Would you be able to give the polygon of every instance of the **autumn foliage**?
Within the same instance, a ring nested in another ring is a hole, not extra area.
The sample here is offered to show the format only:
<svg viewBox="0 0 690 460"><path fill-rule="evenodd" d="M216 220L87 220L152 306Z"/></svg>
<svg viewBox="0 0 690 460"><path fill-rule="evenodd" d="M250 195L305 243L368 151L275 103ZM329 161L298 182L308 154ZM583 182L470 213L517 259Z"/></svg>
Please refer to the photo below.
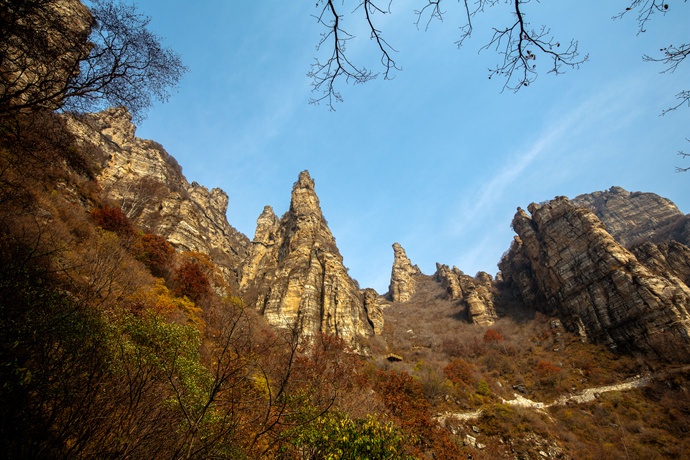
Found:
<svg viewBox="0 0 690 460"><path fill-rule="evenodd" d="M443 371L446 378L454 384L459 385L473 385L475 380L472 366L461 358L457 358L444 367Z"/></svg>
<svg viewBox="0 0 690 460"><path fill-rule="evenodd" d="M560 367L555 365L549 361L545 360L541 360L536 364L535 370L540 382L545 385L551 385L555 384L557 378L562 370Z"/></svg>
<svg viewBox="0 0 690 460"><path fill-rule="evenodd" d="M192 260L188 260L175 270L173 278L174 293L179 296L186 296L190 299L196 302L201 299L207 297L211 292L211 286L208 278L202 267L199 263Z"/></svg>
<svg viewBox="0 0 690 460"><path fill-rule="evenodd" d="M135 245L134 249L137 259L146 265L146 266L154 276L161 277L165 277L168 273L173 260L174 250L171 244L164 237L150 233L146 233L141 236Z"/></svg>
<svg viewBox="0 0 690 460"><path fill-rule="evenodd" d="M493 329L489 328L491 329L487 329L483 337L483 342L486 343L491 343L500 342L504 340L504 337L497 330Z"/></svg>
<svg viewBox="0 0 690 460"><path fill-rule="evenodd" d="M102 206L91 210L91 217L97 225L105 230L111 231L122 237L131 237L135 232L133 224L122 211L119 207Z"/></svg>

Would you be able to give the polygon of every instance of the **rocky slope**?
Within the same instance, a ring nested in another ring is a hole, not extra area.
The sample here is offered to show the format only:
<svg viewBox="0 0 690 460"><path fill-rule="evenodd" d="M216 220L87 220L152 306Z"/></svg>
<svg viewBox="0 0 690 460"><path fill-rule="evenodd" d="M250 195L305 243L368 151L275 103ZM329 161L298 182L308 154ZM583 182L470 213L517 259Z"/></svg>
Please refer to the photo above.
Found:
<svg viewBox="0 0 690 460"><path fill-rule="evenodd" d="M100 113L68 118L68 127L82 142L90 144L103 154L102 170L97 180L111 199L140 227L166 237L179 251L194 251L209 255L222 270L227 282L232 286L237 286L241 267L249 251L249 240L228 223L226 215L229 199L225 192L217 188L210 190L196 183L188 183L177 161L155 142L138 138L130 115L124 108L112 108Z"/></svg>
<svg viewBox="0 0 690 460"><path fill-rule="evenodd" d="M48 2L25 2L14 6L10 4L2 7L2 26L0 33L0 114L22 110L27 107L53 109L60 107L67 83L82 59L90 53L90 46L87 39L91 31L92 17L88 9L78 0L57 0Z"/></svg>
<svg viewBox="0 0 690 460"><path fill-rule="evenodd" d="M361 349L364 339L383 327L383 320L375 293L360 291L356 283L349 275L322 213L314 187L314 182L307 171L303 171L294 185L289 210L280 220L268 205L257 220L257 227L247 262L243 269L240 284L241 293L248 303L256 306L270 324L279 327L296 328L304 335L312 335L321 332L335 335L342 338L356 349Z"/></svg>
<svg viewBox="0 0 690 460"><path fill-rule="evenodd" d="M519 208L512 223L517 235L509 252L499 264L503 279L512 285L517 296L542 311L558 315L570 330L578 331L592 341L605 343L620 350L643 350L667 359L687 360L690 355L690 289L676 276L648 268L607 232L603 223L589 210L576 206L565 197L560 197L542 206L533 204L528 208L531 216Z"/></svg>

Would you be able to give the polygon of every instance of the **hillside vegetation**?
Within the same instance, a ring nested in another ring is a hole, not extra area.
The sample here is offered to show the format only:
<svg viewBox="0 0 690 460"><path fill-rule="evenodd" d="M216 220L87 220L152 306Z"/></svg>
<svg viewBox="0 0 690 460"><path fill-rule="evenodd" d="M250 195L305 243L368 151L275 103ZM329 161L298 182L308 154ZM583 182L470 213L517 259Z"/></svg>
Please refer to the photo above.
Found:
<svg viewBox="0 0 690 460"><path fill-rule="evenodd" d="M21 136L6 132L2 139L0 270L2 380L1 447L9 458L399 458L496 458L500 456L537 459L540 451L554 458L680 458L686 450L689 415L686 372L671 372L648 387L604 394L591 402L536 409L505 404L517 394L534 401L551 402L562 396L656 371L660 367L642 357L618 355L566 332L556 319L524 311L503 319L489 328L467 324L437 282L426 278L410 301L387 306L384 335L372 337L370 358L348 352L342 341L326 335L300 341L293 332L272 329L237 297L217 295L229 291L213 262L204 254L174 251L164 238L138 229L102 191L96 179L99 152L78 147L64 129L62 116L42 112L18 118ZM391 353L403 360L387 361Z"/></svg>

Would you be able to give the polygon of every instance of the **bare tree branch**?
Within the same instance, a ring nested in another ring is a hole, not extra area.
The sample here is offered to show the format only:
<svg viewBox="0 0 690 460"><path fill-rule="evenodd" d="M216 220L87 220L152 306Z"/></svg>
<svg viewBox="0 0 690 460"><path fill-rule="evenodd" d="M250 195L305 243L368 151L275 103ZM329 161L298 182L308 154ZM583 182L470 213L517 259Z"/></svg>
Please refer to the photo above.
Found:
<svg viewBox="0 0 690 460"><path fill-rule="evenodd" d="M0 117L12 117L18 113L47 109L90 110L119 105L126 106L136 119L140 119L146 109L152 105L153 99L164 101L169 97L169 90L177 84L186 70L177 53L162 46L158 37L148 30L150 19L140 14L135 7L109 0L93 0L91 9L78 12L69 16L56 0L17 0L0 2L0 78Z"/></svg>
<svg viewBox="0 0 690 460"><path fill-rule="evenodd" d="M472 19L479 13L484 12L487 7L491 7L499 3L502 0L476 0L471 6L469 0L463 0L462 2L464 9L464 24L460 26L461 33L459 38L456 42L457 47L461 47L466 39L469 39L474 29ZM418 16L414 24L418 27L424 21L426 22L425 29L426 31L433 20L443 21L446 12L441 10L440 5L442 0L426 0L427 4L420 9L413 12Z"/></svg>
<svg viewBox="0 0 690 460"><path fill-rule="evenodd" d="M660 73L672 73L676 71L678 67L690 54L690 44L685 43L678 46L670 45L667 47L660 49L662 56L660 57L652 57L644 54L643 59L648 62L659 62L667 67ZM690 90L683 90L675 95L677 102L676 104L668 108L664 109L660 114L663 115L675 110L684 105L690 105Z"/></svg>
<svg viewBox="0 0 690 460"><path fill-rule="evenodd" d="M690 166L686 167L676 167L675 170L677 172L686 172L690 171ZM690 157L690 154L686 153L683 151L679 151L678 154L681 158L685 159L689 157ZM689 143L690 139L685 138Z"/></svg>
<svg viewBox="0 0 690 460"><path fill-rule="evenodd" d="M645 27L647 22L652 19L652 15L659 13L663 15L669 10L669 6L666 0L661 1L657 0L633 0L626 9L612 18L613 19L621 19L627 14L633 11L637 11L637 20L639 28L638 35L646 31Z"/></svg>
<svg viewBox="0 0 690 460"><path fill-rule="evenodd" d="M503 89L508 88L515 91L534 82L537 76L536 58L541 54L549 63L548 73L561 74L568 68L576 68L587 60L587 56L579 57L577 41L571 41L568 46L561 47L561 43L552 36L549 29L544 26L537 30L530 29L521 7L532 0L463 0L464 16L456 44L459 48L473 33L475 16L488 8L504 3L510 6L516 21L503 28L494 28L494 36L482 49L494 48L503 59L493 68L489 69L489 78L499 75L506 79ZM364 83L377 77L380 73L375 73L364 66L355 65L347 55L346 44L355 37L341 26L345 17L338 12L334 0L318 0L319 15L314 16L320 24L326 28L317 46L317 52L327 45L332 51L328 59L324 61L317 59L308 75L312 80L312 89L321 95L312 99L312 103L327 101L330 109L334 110L334 103L342 101L342 97L335 85L338 79L344 77L346 83ZM374 13L390 14L390 0L387 8L380 7L376 0L358 0L358 5L348 17L362 11L372 41L376 44L376 50L380 54L381 72L386 80L392 78L393 71L400 70L392 55L395 50L374 23ZM417 28L428 29L434 20L443 21L446 14L441 5L442 0L424 0L423 4L415 11Z"/></svg>
<svg viewBox="0 0 690 460"><path fill-rule="evenodd" d="M489 78L496 76L501 76L505 78L503 89L509 89L516 92L523 87L528 86L536 80L538 74L536 61L539 55L544 56L549 63L548 73L560 74L565 72L564 68L577 68L588 59L587 55L580 58L577 41L571 41L567 47L561 48L561 43L552 36L550 30L543 26L538 30L530 29L520 5L529 4L529 0L513 0L515 23L503 29L494 28L494 33L490 42L480 49L494 48L504 60L489 70Z"/></svg>
<svg viewBox="0 0 690 460"><path fill-rule="evenodd" d="M337 10L333 0L319 0L316 5L320 10L319 14L314 16L319 23L327 30L322 34L316 49L320 51L325 43L332 47L331 55L324 62L316 58L308 75L312 80L312 91L322 94L311 99L310 103L317 104L323 101L327 101L330 110L334 110L334 102L342 102L342 96L335 86L336 79L344 76L346 83L364 83L376 78L379 74L372 71L351 61L346 54L347 44L356 37L342 28L343 17ZM381 63L385 79L392 79L391 73L395 70L400 70L390 53L396 52L382 36L381 31L374 25L373 18L374 13L388 14L390 5L385 9L378 6L374 0L362 0L353 12L360 10L364 11L366 22L370 32L370 37L375 43L381 54Z"/></svg>

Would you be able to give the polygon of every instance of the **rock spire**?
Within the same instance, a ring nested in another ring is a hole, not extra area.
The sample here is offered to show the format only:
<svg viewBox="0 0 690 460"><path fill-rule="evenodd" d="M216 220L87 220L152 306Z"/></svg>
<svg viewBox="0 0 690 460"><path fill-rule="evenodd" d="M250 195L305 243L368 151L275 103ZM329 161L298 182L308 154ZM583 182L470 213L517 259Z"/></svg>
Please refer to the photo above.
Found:
<svg viewBox="0 0 690 460"><path fill-rule="evenodd" d="M388 298L394 302L406 302L410 300L414 294L416 289L416 282L415 277L422 273L416 265L413 266L405 251L401 245L397 242L392 245L394 252L394 261L392 269L390 285L389 286Z"/></svg>
<svg viewBox="0 0 690 460"><path fill-rule="evenodd" d="M321 332L340 336L356 349L360 349L361 339L381 330L383 319L377 303L373 301L371 293L365 295L349 275L322 213L313 180L307 171L303 171L294 185L289 211L279 220L267 206L257 221L257 227L249 257L242 274L240 288L246 300L260 311L270 324L281 327L297 328L302 335L311 335Z"/></svg>

